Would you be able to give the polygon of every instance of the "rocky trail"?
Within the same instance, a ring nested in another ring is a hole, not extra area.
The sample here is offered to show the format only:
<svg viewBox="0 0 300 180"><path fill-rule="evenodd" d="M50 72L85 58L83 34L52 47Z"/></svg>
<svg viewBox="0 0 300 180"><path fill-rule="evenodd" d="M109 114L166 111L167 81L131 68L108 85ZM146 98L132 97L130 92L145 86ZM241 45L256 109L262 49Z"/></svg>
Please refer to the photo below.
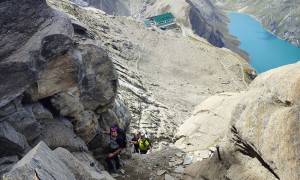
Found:
<svg viewBox="0 0 300 180"><path fill-rule="evenodd" d="M173 144L166 143L163 145L162 143L162 150L154 149L152 153L145 154L141 154L133 153L131 158L124 154L121 156L121 160L123 167L116 173L112 173L112 176L118 180L124 179L141 180L176 180L183 179L183 173L185 168L191 164L206 158L211 157L216 148L212 147L208 150L198 151L194 153L187 153L179 149Z"/></svg>

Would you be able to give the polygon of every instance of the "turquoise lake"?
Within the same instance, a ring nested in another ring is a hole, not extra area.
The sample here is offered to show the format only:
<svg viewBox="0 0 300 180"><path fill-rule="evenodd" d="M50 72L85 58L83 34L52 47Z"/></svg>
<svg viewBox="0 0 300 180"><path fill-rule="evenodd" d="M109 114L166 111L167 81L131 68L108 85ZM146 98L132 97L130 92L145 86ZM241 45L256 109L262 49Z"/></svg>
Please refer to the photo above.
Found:
<svg viewBox="0 0 300 180"><path fill-rule="evenodd" d="M233 12L229 13L230 23L228 26L230 34L234 35L239 39L240 43L240 48L248 52L250 59L250 65L259 73L278 67L289 64L294 63L300 60L300 48L289 43L283 40L278 38L263 28L260 23L248 15L240 13Z"/></svg>

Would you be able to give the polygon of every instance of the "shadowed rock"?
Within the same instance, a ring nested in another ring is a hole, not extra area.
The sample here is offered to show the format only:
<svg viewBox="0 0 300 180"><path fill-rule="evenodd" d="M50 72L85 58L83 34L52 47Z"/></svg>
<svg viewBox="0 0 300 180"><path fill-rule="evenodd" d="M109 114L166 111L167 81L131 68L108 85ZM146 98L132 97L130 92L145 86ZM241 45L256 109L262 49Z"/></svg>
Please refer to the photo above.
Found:
<svg viewBox="0 0 300 180"><path fill-rule="evenodd" d="M41 124L37 121L32 111L32 105L30 104L26 104L28 105L24 105L24 107L19 107L21 108L16 109L16 111L9 115L4 117L0 118L0 121L5 121L9 123L15 130L22 134L26 137L27 141L31 141L38 136L41 132L42 128Z"/></svg>
<svg viewBox="0 0 300 180"><path fill-rule="evenodd" d="M86 142L90 140L96 133L96 132L99 127L97 118L94 112L89 110L84 110L83 106L80 102L79 100L79 96L73 95L71 95L67 93L59 93L51 98L51 101L54 107L60 111L60 115L64 116L68 116L70 121L74 124L74 129L76 134Z"/></svg>
<svg viewBox="0 0 300 180"><path fill-rule="evenodd" d="M69 37L65 35L61 34L53 34L55 35L50 35L43 38L42 40L42 44L41 55L46 59L51 59L59 56L67 52L70 47L72 44L72 39Z"/></svg>
<svg viewBox="0 0 300 180"><path fill-rule="evenodd" d="M25 152L28 147L29 149L29 146L26 141L26 138L21 134L15 131L14 128L10 126L7 122L1 122L0 125L0 145L1 143L0 150L0 157L15 155L20 155Z"/></svg>
<svg viewBox="0 0 300 180"><path fill-rule="evenodd" d="M40 136L34 141L38 142L43 141L50 148L54 150L54 149L58 147L62 147L69 150L70 151L79 151L79 146L83 146L85 150L86 149L84 141L77 136L74 132L72 123L66 119L61 118L59 119L53 119L50 121L46 121L43 123L45 127Z"/></svg>
<svg viewBox="0 0 300 180"><path fill-rule="evenodd" d="M0 1L0 12L1 18L0 22L1 26L0 35L0 70L1 74L0 79L0 107L5 105L20 94L37 79L44 68L45 67L48 55L43 58L40 55L43 37L53 34L64 34L67 36L73 36L73 31L71 23L69 19L66 15L56 10L51 9L46 3L45 0L39 0L35 1L25 0L23 1L14 0L10 1Z"/></svg>

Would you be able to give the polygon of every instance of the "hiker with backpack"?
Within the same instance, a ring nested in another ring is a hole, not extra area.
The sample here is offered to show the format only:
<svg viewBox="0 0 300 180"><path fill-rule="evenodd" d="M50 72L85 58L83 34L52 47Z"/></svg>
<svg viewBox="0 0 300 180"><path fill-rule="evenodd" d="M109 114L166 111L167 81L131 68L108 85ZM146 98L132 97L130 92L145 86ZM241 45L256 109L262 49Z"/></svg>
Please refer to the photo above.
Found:
<svg viewBox="0 0 300 180"><path fill-rule="evenodd" d="M152 145L149 139L147 138L145 138L145 134L140 134L140 139L139 137L138 142L140 154L147 154L148 151L148 149L151 154L152 150Z"/></svg>
<svg viewBox="0 0 300 180"><path fill-rule="evenodd" d="M126 148L126 136L124 140L124 138L119 129L117 126L114 125L110 127L110 131L109 132L105 131L103 133L107 135L110 135L110 143L106 150L107 151L107 155L105 159L105 160L109 167L109 171L111 172L115 172L116 170L120 168L120 160L118 156L123 149ZM115 161L115 165L114 167L113 161Z"/></svg>

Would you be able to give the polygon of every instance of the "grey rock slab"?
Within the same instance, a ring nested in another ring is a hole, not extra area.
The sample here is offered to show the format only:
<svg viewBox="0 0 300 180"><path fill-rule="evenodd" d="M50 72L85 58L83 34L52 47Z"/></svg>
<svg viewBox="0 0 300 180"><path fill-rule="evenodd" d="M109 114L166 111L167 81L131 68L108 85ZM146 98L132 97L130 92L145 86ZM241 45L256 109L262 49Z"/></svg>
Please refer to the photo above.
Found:
<svg viewBox="0 0 300 180"><path fill-rule="evenodd" d="M120 172L124 175L125 174L125 170L124 169L120 169Z"/></svg>
<svg viewBox="0 0 300 180"><path fill-rule="evenodd" d="M174 163L175 167L176 165L180 165L184 163L185 162L181 159L177 159Z"/></svg>
<svg viewBox="0 0 300 180"><path fill-rule="evenodd" d="M168 174L165 174L165 180L174 180L174 178Z"/></svg>
<svg viewBox="0 0 300 180"><path fill-rule="evenodd" d="M101 171L101 173L106 179L107 180L115 180L115 178L114 178L106 171Z"/></svg>
<svg viewBox="0 0 300 180"><path fill-rule="evenodd" d="M159 176L163 175L166 171L167 170L158 170L157 175Z"/></svg>
<svg viewBox="0 0 300 180"><path fill-rule="evenodd" d="M119 174L113 173L110 175L114 178L120 177L119 176Z"/></svg>
<svg viewBox="0 0 300 180"><path fill-rule="evenodd" d="M179 167L175 168L174 172L179 174L183 174L185 168L182 166L177 166Z"/></svg>
<svg viewBox="0 0 300 180"><path fill-rule="evenodd" d="M85 142L77 136L74 132L72 123L66 119L62 118L56 118L50 121L44 122L45 127L41 135L37 140L37 142L42 141L48 146L52 149L55 149L59 147L62 147L72 152L74 151L78 151L79 150L79 146L83 146L85 150L86 149Z"/></svg>
<svg viewBox="0 0 300 180"><path fill-rule="evenodd" d="M196 156L200 156L201 151L199 150L195 151L194 152L195 157Z"/></svg>
<svg viewBox="0 0 300 180"><path fill-rule="evenodd" d="M74 175L59 158L44 142L41 142L37 145L21 159L18 163L13 166L11 171L3 175L3 178L7 180L13 180L34 179L45 179L49 180L62 179L74 180L76 179Z"/></svg>
<svg viewBox="0 0 300 180"><path fill-rule="evenodd" d="M189 155L185 156L183 164L185 165L189 165L193 160L193 156L192 155Z"/></svg>
<svg viewBox="0 0 300 180"><path fill-rule="evenodd" d="M204 159L208 159L206 158L210 157L211 152L209 151L211 150L204 150L200 151L200 157Z"/></svg>
<svg viewBox="0 0 300 180"><path fill-rule="evenodd" d="M83 163L81 162L67 150L63 148L60 147L54 150L54 151L56 154L65 165L69 168L71 172L75 175L76 179L81 179L100 180L104 180L105 178L101 173L97 171L95 165L93 169L87 169Z"/></svg>
<svg viewBox="0 0 300 180"><path fill-rule="evenodd" d="M216 147L209 147L209 150L212 152L216 151Z"/></svg>
<svg viewBox="0 0 300 180"><path fill-rule="evenodd" d="M171 167L175 166L175 163L174 162L170 162L167 164Z"/></svg>

